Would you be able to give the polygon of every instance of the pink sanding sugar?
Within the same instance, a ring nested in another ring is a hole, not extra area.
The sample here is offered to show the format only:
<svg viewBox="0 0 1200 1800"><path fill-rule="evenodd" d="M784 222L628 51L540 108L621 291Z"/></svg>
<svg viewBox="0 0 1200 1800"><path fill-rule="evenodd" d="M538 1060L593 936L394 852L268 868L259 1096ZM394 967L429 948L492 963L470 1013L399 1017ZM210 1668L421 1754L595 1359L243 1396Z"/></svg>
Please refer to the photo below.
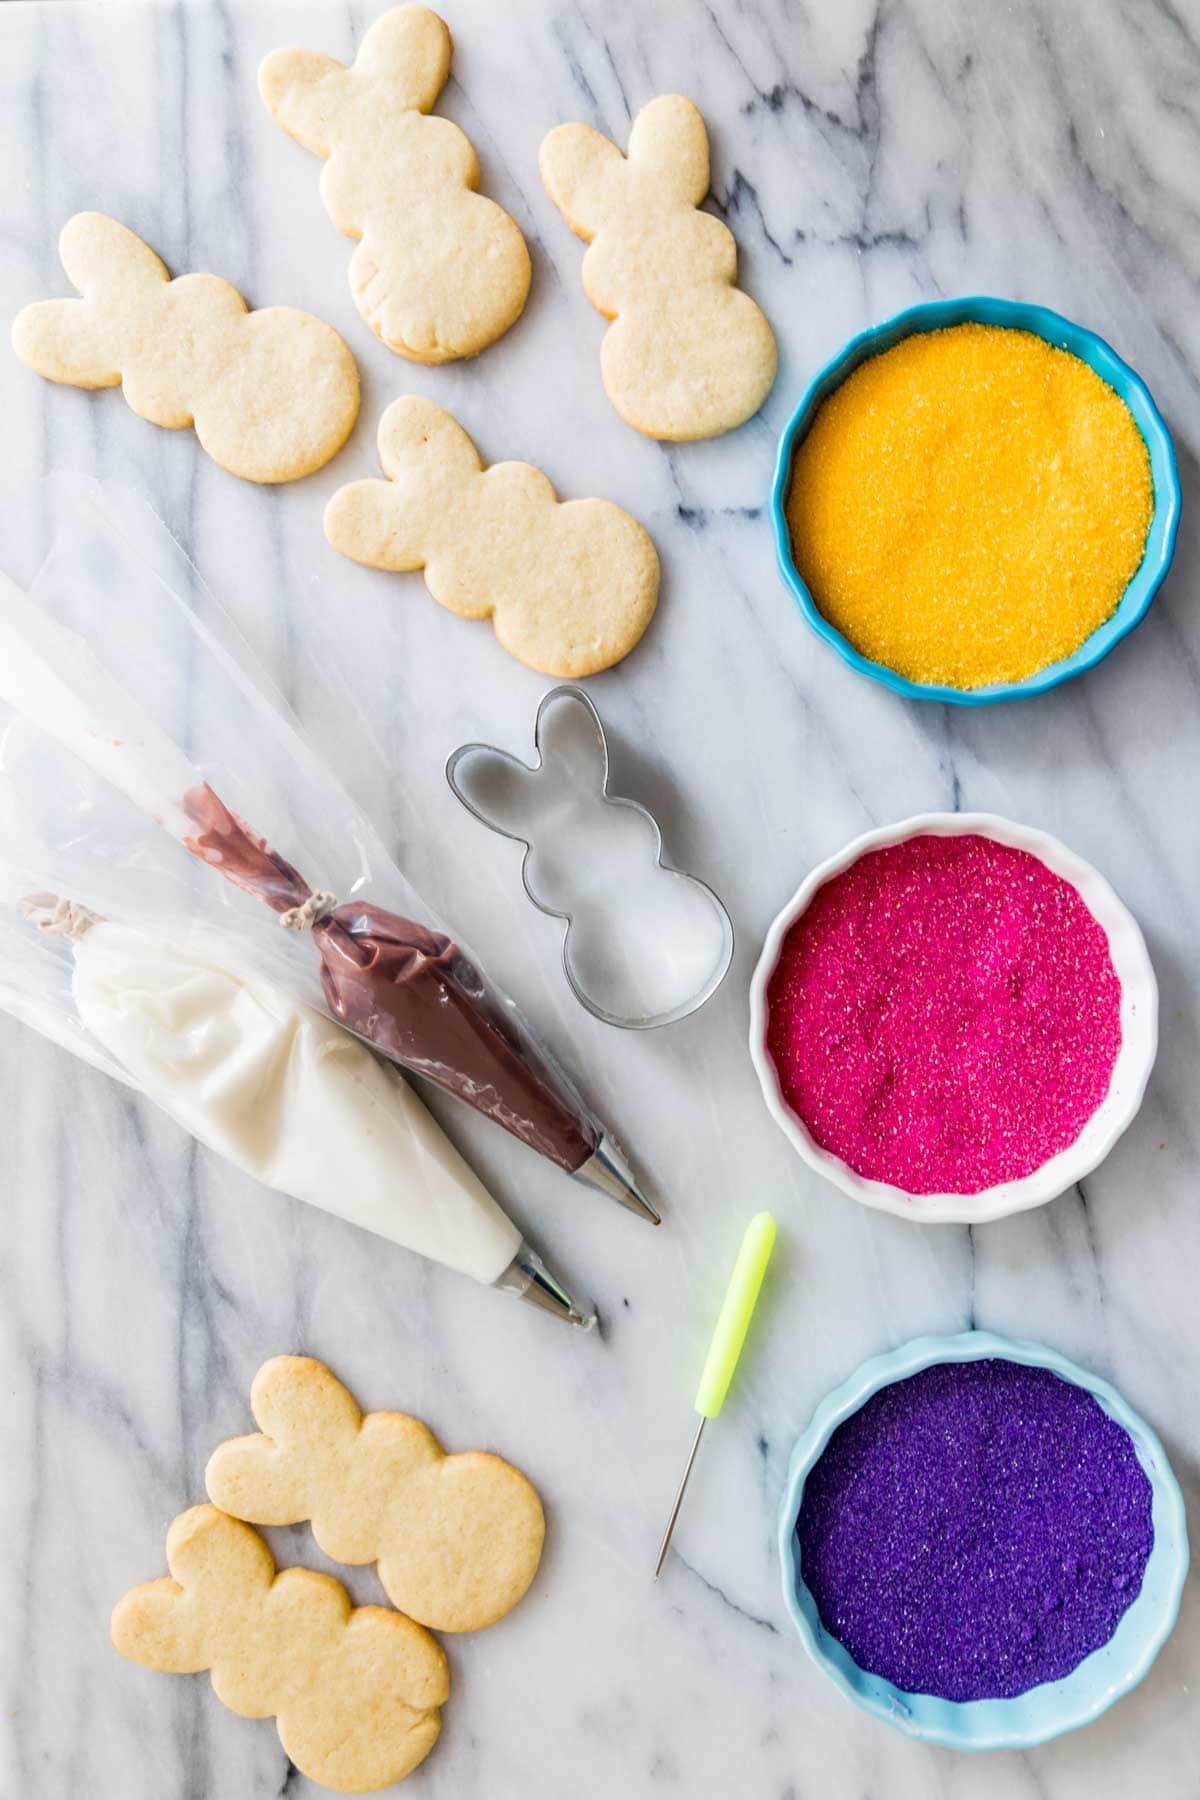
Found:
<svg viewBox="0 0 1200 1800"><path fill-rule="evenodd" d="M1073 1142L1106 1095L1120 1045L1120 987L1104 932L1074 887L1031 854L977 835L920 836L868 853L821 886L786 936L768 988L767 1043L785 1099L817 1143L861 1175L914 1193L972 1193L1027 1175Z"/></svg>

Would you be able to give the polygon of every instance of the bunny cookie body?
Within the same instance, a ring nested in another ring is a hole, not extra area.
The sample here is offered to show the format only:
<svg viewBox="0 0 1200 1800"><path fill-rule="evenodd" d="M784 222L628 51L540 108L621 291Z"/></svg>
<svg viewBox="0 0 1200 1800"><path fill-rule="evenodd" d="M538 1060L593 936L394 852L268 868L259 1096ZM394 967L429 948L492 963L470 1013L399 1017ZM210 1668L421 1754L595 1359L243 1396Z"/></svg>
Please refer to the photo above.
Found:
<svg viewBox="0 0 1200 1800"><path fill-rule="evenodd" d="M132 1590L117 1604L112 1617L112 1642L125 1657L156 1670L186 1674L209 1670L217 1697L242 1717L276 1717L281 1743L294 1764L315 1780L339 1792L366 1792L401 1780L429 1754L440 1732L439 1709L450 1693L446 1660L434 1638L408 1618L380 1606L353 1608L344 1587L330 1576L295 1567L276 1574L270 1551L256 1532L210 1505L200 1505L176 1518L167 1536L167 1563L173 1574Z"/></svg>
<svg viewBox="0 0 1200 1800"><path fill-rule="evenodd" d="M481 170L466 134L448 120L428 116L448 76L453 43L444 22L427 7L406 4L383 15L368 32L352 67L304 50L278 50L259 69L260 93L273 118L305 147L326 160L320 183L323 204L339 232L361 241L351 261L350 283L358 311L385 344L410 360L433 364L475 354L507 330L524 308L532 270L520 228L498 205L476 192Z"/></svg>
<svg viewBox="0 0 1200 1800"><path fill-rule="evenodd" d="M584 289L593 305L612 322L601 347L602 378L609 398L626 422L655 439L684 440L717 435L741 423L760 407L774 380L777 356L773 333L758 306L736 286L736 243L724 223L697 210L709 187L709 150L704 120L691 102L679 96L661 96L644 107L633 124L627 158L603 135L582 123L558 126L544 141L538 158L545 188L573 231L591 243L583 262Z"/></svg>
<svg viewBox="0 0 1200 1800"><path fill-rule="evenodd" d="M363 1415L349 1392L326 1367L310 1358L280 1355L262 1366L253 1384L250 1405L263 1433L228 1441L214 1452L205 1475L210 1498L227 1512L262 1525L310 1521L318 1543L333 1559L353 1565L377 1560L380 1579L392 1603L423 1624L446 1631L477 1630L498 1620L522 1597L536 1573L544 1535L544 1514L535 1489L519 1471L498 1457L478 1451L447 1456L422 1422L395 1411Z"/></svg>
<svg viewBox="0 0 1200 1800"><path fill-rule="evenodd" d="M353 427L359 404L358 372L351 351L331 327L309 314L283 306L251 311L232 285L211 274L189 274L173 280L154 251L126 227L101 214L85 213L70 219L59 239L63 266L83 298L39 302L25 308L13 323L13 345L23 362L50 380L88 388L122 385L127 403L141 418L172 429L193 425L204 448L222 467L248 480L270 483L293 479L319 468L337 452Z"/></svg>
<svg viewBox="0 0 1200 1800"><path fill-rule="evenodd" d="M645 530L617 505L596 498L560 503L543 472L525 463L499 463L485 470L470 438L447 412L424 398L406 397L390 405L378 430L380 459L388 479L355 482L335 493L325 512L325 530L333 546L354 560L389 571L423 570L433 598L464 618L492 618L497 637L510 654L545 674L578 677L610 667L636 645L655 611L659 580L658 554Z"/></svg>

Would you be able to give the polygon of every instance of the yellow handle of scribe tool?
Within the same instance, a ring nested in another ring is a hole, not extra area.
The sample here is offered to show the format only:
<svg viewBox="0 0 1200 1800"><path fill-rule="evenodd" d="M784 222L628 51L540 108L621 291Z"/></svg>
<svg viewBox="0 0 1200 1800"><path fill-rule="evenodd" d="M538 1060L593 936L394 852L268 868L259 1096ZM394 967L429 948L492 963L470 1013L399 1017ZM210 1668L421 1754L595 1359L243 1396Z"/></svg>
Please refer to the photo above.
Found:
<svg viewBox="0 0 1200 1800"><path fill-rule="evenodd" d="M747 1227L710 1344L694 1403L694 1410L706 1419L716 1418L721 1411L744 1344L776 1238L776 1223L771 1213L763 1212L754 1216Z"/></svg>
<svg viewBox="0 0 1200 1800"><path fill-rule="evenodd" d="M773 1216L765 1212L756 1215L747 1226L710 1344L694 1404L699 1423L659 1549L653 1577L657 1580L667 1555L705 1425L721 1411L743 1347L775 1241L776 1227Z"/></svg>

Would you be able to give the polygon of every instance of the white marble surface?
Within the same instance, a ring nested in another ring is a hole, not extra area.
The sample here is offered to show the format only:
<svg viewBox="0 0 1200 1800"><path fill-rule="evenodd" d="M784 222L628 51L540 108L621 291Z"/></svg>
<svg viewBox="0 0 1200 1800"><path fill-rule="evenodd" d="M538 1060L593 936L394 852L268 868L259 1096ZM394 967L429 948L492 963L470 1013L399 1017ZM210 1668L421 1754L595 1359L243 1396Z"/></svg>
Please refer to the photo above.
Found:
<svg viewBox="0 0 1200 1800"><path fill-rule="evenodd" d="M1175 569L1147 624L1097 672L1026 709L920 710L853 676L810 633L776 578L763 507L776 436L810 371L851 332L920 297L985 290L1044 301L1101 330L1144 373L1168 415L1193 505L1199 435L1200 11L1194 0L944 5L941 0L454 2L456 62L444 107L477 141L488 190L519 218L535 258L534 292L523 320L476 364L426 372L392 358L357 319L346 284L349 249L321 212L315 162L270 125L255 95L255 64L280 41L349 54L377 9L363 3L9 4L0 7L0 314L63 289L54 238L75 209L105 209L141 231L173 267L217 269L258 303L293 302L332 320L356 349L366 382L362 423L334 467L287 490L257 491L218 471L187 434L156 432L110 394L49 388L0 350L1 469L27 496L3 526L6 544L37 538L40 472L65 466L137 483L163 511L417 878L573 1065L657 1186L668 1220L658 1234L573 1186L488 1127L439 1107L516 1214L604 1311L605 1334L586 1339L226 1173L168 1123L50 1045L0 1018L3 1166L0 1793L28 1800L255 1800L317 1792L288 1767L271 1726L236 1719L200 1679L164 1678L125 1665L107 1645L108 1609L126 1586L160 1571L166 1522L198 1497L210 1446L246 1424L249 1380L268 1354L301 1348L331 1362L365 1402L420 1412L451 1446L498 1446L532 1473L547 1499L551 1533L536 1591L500 1628L448 1645L455 1687L440 1748L409 1786L414 1800L669 1794L850 1800L1075 1800L1140 1792L1180 1800L1200 1792L1200 1590L1191 1585L1179 1628L1144 1686L1093 1728L1030 1754L967 1759L913 1745L848 1707L806 1661L784 1617L772 1538L787 1455L818 1397L866 1355L915 1333L978 1324L1044 1339L1113 1378L1166 1437L1197 1524L1199 1208L1196 1204L1200 674L1195 525L1186 517ZM866 827L935 807L991 808L1054 830L1108 874L1144 924L1164 992L1162 1056L1139 1121L1086 1188L1035 1214L981 1229L924 1230L859 1210L803 1169L765 1117L744 1046L747 977L765 924L811 864ZM515 848L485 834L445 793L445 754L474 736L525 752L542 681L430 602L419 582L351 568L323 543L320 508L335 484L374 469L373 424L400 391L433 395L457 413L488 457L537 461L565 493L611 495L647 523L665 562L661 611L641 650L591 689L612 731L616 784L659 812L672 854L718 886L739 928L739 954L723 993L695 1020L655 1035L623 1036L585 1017L561 980L557 928L522 899ZM782 369L762 418L714 444L660 448L625 429L602 396L596 353L602 327L578 284L581 250L539 188L536 145L554 122L583 117L623 140L633 109L670 89L693 96L713 131L715 204L738 233L745 282L777 327ZM689 1406L706 1335L745 1216L769 1204L782 1240L752 1343L723 1419L709 1437L664 1583L648 1579L659 1530L689 1436ZM281 1543L295 1560L320 1561L300 1529Z"/></svg>

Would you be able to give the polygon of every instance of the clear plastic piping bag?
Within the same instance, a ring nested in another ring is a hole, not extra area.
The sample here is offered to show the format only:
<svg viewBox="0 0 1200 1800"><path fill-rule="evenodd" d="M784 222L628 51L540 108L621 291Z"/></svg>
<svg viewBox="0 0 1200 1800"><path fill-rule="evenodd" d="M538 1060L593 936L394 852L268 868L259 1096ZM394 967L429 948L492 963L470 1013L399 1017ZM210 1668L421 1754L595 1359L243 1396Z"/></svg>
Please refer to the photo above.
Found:
<svg viewBox="0 0 1200 1800"><path fill-rule="evenodd" d="M435 920L395 864L369 821L303 736L185 555L151 511L125 491L70 477L55 477L56 501L69 498L69 517L26 596L0 577L0 829L49 891L69 894L95 913L155 929L169 943L195 924L216 925L244 937L268 972L398 1062L457 1095L547 1157L655 1220L614 1143L549 1057L535 1045L510 998L483 977L474 960Z"/></svg>

